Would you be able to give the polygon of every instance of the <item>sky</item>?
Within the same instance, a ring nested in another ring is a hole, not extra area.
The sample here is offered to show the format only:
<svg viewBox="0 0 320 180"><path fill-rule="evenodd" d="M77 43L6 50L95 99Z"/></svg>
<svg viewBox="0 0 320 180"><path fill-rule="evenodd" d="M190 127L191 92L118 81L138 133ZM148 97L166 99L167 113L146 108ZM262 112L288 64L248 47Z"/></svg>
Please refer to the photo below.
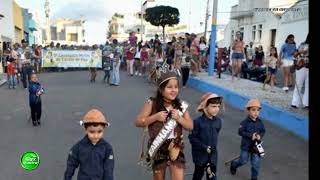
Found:
<svg viewBox="0 0 320 180"><path fill-rule="evenodd" d="M86 21L85 26L85 39L90 44L100 44L105 42L108 23L112 15L116 12L137 12L141 10L141 4L145 1L139 0L89 0L91 1L83 0L50 0L50 18L53 19L57 17L74 18L78 19L82 16ZM198 31L202 28L204 32L204 23L200 26L200 22L204 22L205 18L205 15L207 0L156 0L153 2L147 2L147 7L152 7L158 5L169 5L178 8L180 13L180 23L191 24L191 28L190 31ZM238 0L220 0L218 3L218 11L217 24L228 24L230 13L232 6L238 3ZM15 0L21 7L36 11L37 11L44 20L44 6L45 0ZM209 0L209 14L212 14L213 0ZM208 19L208 30L211 30L210 22L211 24L211 18Z"/></svg>

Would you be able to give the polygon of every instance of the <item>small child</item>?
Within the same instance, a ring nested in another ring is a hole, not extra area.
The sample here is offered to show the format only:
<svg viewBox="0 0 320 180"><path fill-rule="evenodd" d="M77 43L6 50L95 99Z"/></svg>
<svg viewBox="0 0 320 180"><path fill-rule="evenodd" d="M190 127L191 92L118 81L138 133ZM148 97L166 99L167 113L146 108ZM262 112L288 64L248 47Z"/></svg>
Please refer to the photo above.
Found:
<svg viewBox="0 0 320 180"><path fill-rule="evenodd" d="M265 132L264 124L263 123L259 117L259 112L260 114L261 107L260 103L258 99L252 99L247 103L246 108L248 113L248 117L240 123L240 127L238 132L241 137L242 135L241 145L240 158L237 160L233 160L231 163L230 167L230 171L232 175L235 175L236 173L237 168L247 163L250 156L251 162L251 180L257 180L260 167L260 163L261 159L258 152L254 151L255 144L253 144L257 141L261 141L261 138L264 136Z"/></svg>
<svg viewBox="0 0 320 180"><path fill-rule="evenodd" d="M29 84L29 103L31 110L31 115L33 126L35 126L40 125L40 121L42 110L41 96L44 92L44 91L40 83L39 83L37 75L34 72L31 76L31 80Z"/></svg>
<svg viewBox="0 0 320 180"><path fill-rule="evenodd" d="M126 59L127 63L127 71L128 75L133 76L133 69L134 59L134 55L136 51L135 47L131 47L126 53L127 61Z"/></svg>
<svg viewBox="0 0 320 180"><path fill-rule="evenodd" d="M103 58L103 69L105 74L103 80L103 82L106 82L106 78L107 80L108 85L110 83L110 79L112 68L112 62L107 51L104 51Z"/></svg>
<svg viewBox="0 0 320 180"><path fill-rule="evenodd" d="M8 81L9 89L14 88L12 89L16 89L16 76L17 72L16 65L16 60L12 58L10 58L10 62L6 63L8 64L7 67L7 72L9 83Z"/></svg>
<svg viewBox="0 0 320 180"><path fill-rule="evenodd" d="M266 67L267 65L267 76L265 80L263 85L263 89L265 89L265 86L268 81L270 81L271 91L272 92L274 93L275 91L273 90L275 78L277 70L278 57L277 53L277 49L274 47L273 46L270 50L270 56L267 57L265 61Z"/></svg>
<svg viewBox="0 0 320 180"><path fill-rule="evenodd" d="M192 156L195 168L192 180L201 180L206 170L206 178L216 180L217 155L218 157L217 148L218 136L221 129L222 124L221 119L216 116L220 110L220 106L222 105L222 97L212 93L207 93L202 96L200 105L198 106L197 110L203 113L201 116L194 120L194 128L189 136L190 143L192 147ZM210 168L210 171L207 170Z"/></svg>
<svg viewBox="0 0 320 180"><path fill-rule="evenodd" d="M142 47L141 54L141 58L142 72L142 76L144 76L145 77L148 64L149 64L149 55L147 49L147 45L145 45Z"/></svg>
<svg viewBox="0 0 320 180"><path fill-rule="evenodd" d="M180 60L180 64L182 75L182 83L184 89L186 86L187 81L188 81L190 69L191 67L191 59L192 57L189 51L189 50L188 46L184 46L181 48L183 48L182 52L182 56Z"/></svg>
<svg viewBox="0 0 320 180"><path fill-rule="evenodd" d="M74 145L71 149L69 153L67 163L67 167L64 176L64 180L71 180L74 174L76 168L80 165L78 173L78 179L94 179L113 180L114 159L112 147L108 142L103 139L104 128L109 126L109 124L106 120L105 116L97 109L93 109L86 113L83 119L83 124L86 134L84 138Z"/></svg>

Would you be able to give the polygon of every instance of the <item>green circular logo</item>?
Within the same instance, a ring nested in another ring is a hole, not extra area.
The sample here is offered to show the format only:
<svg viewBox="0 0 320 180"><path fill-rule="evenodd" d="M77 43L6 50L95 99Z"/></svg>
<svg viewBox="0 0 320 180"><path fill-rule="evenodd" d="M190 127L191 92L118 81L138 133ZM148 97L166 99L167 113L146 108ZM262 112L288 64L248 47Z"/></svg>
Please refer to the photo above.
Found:
<svg viewBox="0 0 320 180"><path fill-rule="evenodd" d="M27 170L34 170L38 167L40 163L40 159L38 154L35 152L27 152L23 154L21 158L20 163L22 167L23 168Z"/></svg>

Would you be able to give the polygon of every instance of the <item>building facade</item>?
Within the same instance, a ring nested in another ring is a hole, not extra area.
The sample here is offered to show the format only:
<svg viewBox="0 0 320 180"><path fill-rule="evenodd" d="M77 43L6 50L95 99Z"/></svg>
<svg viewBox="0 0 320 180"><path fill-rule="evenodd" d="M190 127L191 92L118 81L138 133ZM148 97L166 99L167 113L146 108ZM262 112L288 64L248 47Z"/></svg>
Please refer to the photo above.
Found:
<svg viewBox="0 0 320 180"><path fill-rule="evenodd" d="M58 18L50 27L51 36L51 40L56 43L71 45L83 45L85 42L84 36L85 32L84 27L84 21L82 20L77 20L61 18Z"/></svg>
<svg viewBox="0 0 320 180"><path fill-rule="evenodd" d="M268 52L271 46L275 46L279 50L285 39L290 34L294 34L296 37L296 42L300 43L302 38L304 40L308 31L308 0L296 1L290 0L282 1L282 6L279 2L270 0L239 0L238 4L232 7L230 17L230 21L225 29L224 38L221 44L224 47L229 47L235 37L236 32L240 31L246 45L253 41L254 47L262 45L263 49ZM291 8L286 11L282 8Z"/></svg>
<svg viewBox="0 0 320 180"><path fill-rule="evenodd" d="M13 21L14 33L14 37L13 42L16 43L20 43L23 38L24 40L24 25L23 14L23 10L14 0L13 3Z"/></svg>
<svg viewBox="0 0 320 180"><path fill-rule="evenodd" d="M13 0L2 0L1 3L0 10L0 14L2 15L0 18L0 40L1 44L0 45L2 51L3 43L6 42L12 42L14 39L14 33L13 14Z"/></svg>

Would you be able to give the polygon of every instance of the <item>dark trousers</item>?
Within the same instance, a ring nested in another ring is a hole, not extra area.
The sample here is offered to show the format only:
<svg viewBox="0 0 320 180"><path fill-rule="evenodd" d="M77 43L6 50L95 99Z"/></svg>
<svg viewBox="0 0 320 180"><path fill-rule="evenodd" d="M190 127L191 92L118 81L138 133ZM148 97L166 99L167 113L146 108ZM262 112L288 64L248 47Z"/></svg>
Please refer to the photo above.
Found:
<svg viewBox="0 0 320 180"><path fill-rule="evenodd" d="M31 117L33 122L38 121L40 120L42 111L41 106L41 102L37 102L39 103L34 103L30 104L31 112Z"/></svg>
<svg viewBox="0 0 320 180"><path fill-rule="evenodd" d="M194 173L193 176L192 180L201 180L204 174L205 173L206 173L206 179L208 180L216 180L216 176L214 176L210 179L208 173L205 172L205 171L206 165L202 166L195 165ZM211 169L216 175L216 166L213 165L211 168Z"/></svg>
<svg viewBox="0 0 320 180"><path fill-rule="evenodd" d="M103 81L106 81L107 78L107 83L111 82L110 81L110 73L111 75L110 71L112 70L104 70L105 75L104 76Z"/></svg>
<svg viewBox="0 0 320 180"><path fill-rule="evenodd" d="M181 68L182 74L182 80L183 86L185 86L187 82L188 81L190 68L187 68L183 67Z"/></svg>
<svg viewBox="0 0 320 180"><path fill-rule="evenodd" d="M28 79L28 84L31 78L32 70L32 69L31 65L24 65L22 68L22 75L23 87L25 88L29 87L27 85L27 81Z"/></svg>

